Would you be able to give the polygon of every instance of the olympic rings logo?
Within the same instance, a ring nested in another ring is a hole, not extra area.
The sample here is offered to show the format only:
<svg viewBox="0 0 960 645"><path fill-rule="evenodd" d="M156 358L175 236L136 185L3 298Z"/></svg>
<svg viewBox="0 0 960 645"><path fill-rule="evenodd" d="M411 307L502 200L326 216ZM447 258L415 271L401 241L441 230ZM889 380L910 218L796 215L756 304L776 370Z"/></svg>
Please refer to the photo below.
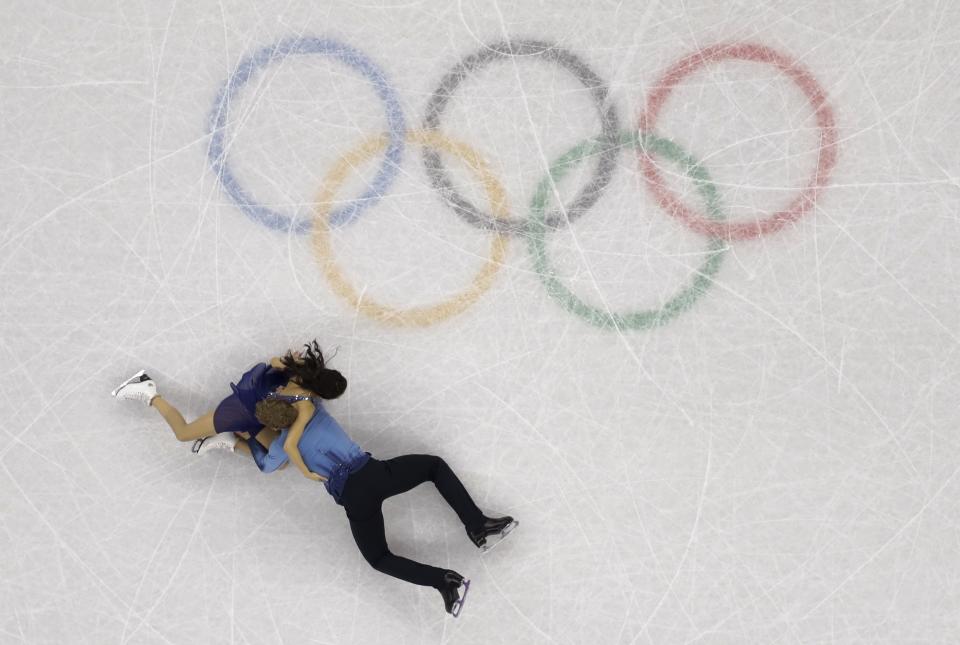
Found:
<svg viewBox="0 0 960 645"><path fill-rule="evenodd" d="M719 44L699 50L672 64L654 85L634 129L623 129L604 82L576 53L550 42L518 39L490 43L460 60L442 79L430 97L420 130L408 130L397 94L379 66L353 46L331 39L297 36L263 48L242 60L220 89L209 117L209 161L225 192L244 214L270 228L311 235L313 249L332 290L358 311L378 321L399 326L428 326L463 312L491 287L498 269L502 266L510 237L524 237L537 272L549 294L566 309L598 327L621 329L648 329L663 324L688 309L710 288L730 242L772 234L811 211L836 164L838 136L834 116L824 90L810 72L786 55L764 45L752 43ZM727 222L716 189L705 167L671 141L655 135L656 122L668 97L679 84L702 67L728 60L752 61L772 66L800 88L815 113L819 137L818 160L814 174L788 206L754 222ZM371 137L336 162L324 178L311 222L260 204L240 183L229 162L226 141L229 104L257 72L286 57L318 54L329 57L362 75L372 85L386 112L387 133ZM644 178L657 202L666 212L708 240L705 258L688 283L658 309L618 312L586 303L563 284L547 257L546 233L570 224L593 207L612 178L622 150L635 148ZM407 145L420 146L427 177L443 199L466 223L491 232L490 254L468 287L445 301L424 307L398 309L377 303L354 289L337 266L329 228L349 224L383 197L396 179ZM602 128L596 138L579 143L553 162L534 192L527 218L510 214L505 191L481 156L470 146L439 131L444 110L459 86L478 70L502 60L520 57L543 60L566 70L589 91ZM556 182L587 157L599 160L587 184L567 203L551 213L546 208ZM384 155L374 179L362 195L336 210L330 209L352 169L376 155ZM706 207L702 214L686 204L667 186L653 158L658 156L677 166L694 184ZM487 209L474 204L456 190L439 153L456 158L476 177L487 196Z"/></svg>

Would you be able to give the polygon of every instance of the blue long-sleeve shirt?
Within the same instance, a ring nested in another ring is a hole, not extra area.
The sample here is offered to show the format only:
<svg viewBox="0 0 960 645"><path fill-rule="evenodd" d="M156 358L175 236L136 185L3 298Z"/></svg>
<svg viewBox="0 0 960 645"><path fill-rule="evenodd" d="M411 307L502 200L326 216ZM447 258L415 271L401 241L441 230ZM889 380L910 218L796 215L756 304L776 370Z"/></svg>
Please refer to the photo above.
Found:
<svg viewBox="0 0 960 645"><path fill-rule="evenodd" d="M363 466L369 458L369 454L364 452L346 433L339 424L324 408L319 399L311 399L315 407L314 415L307 424L298 443L298 448L305 464L309 470L326 478L325 486L338 502L348 475ZM289 433L289 429L283 429L268 451L258 460L255 452L255 460L263 473L273 472L290 460L283 447ZM303 400L307 397L288 397L279 396L275 398Z"/></svg>

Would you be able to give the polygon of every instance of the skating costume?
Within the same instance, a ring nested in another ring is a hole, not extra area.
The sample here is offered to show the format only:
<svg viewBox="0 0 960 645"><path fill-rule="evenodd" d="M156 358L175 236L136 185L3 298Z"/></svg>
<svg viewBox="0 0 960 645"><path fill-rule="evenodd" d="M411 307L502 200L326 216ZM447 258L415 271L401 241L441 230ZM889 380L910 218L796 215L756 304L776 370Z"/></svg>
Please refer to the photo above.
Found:
<svg viewBox="0 0 960 645"><path fill-rule="evenodd" d="M241 376L238 384L230 383L233 393L222 401L215 409L213 423L216 432L247 432L253 438L263 426L255 417L256 404L281 387L287 384L289 379L284 370L279 370L260 362Z"/></svg>
<svg viewBox="0 0 960 645"><path fill-rule="evenodd" d="M357 444L353 442L336 421L323 407L321 399L303 396L292 396L269 394L268 397L291 402L310 400L316 408L314 414L306 426L297 445L305 464L309 470L326 478L324 486L339 505L344 485L349 475L363 467L370 458L369 453L363 452ZM272 472L289 460L282 447L289 433L289 429L283 429L279 437L272 443L269 451L254 445L259 442L249 441L254 460L263 472Z"/></svg>
<svg viewBox="0 0 960 645"><path fill-rule="evenodd" d="M304 462L309 470L328 478L324 485L336 502L345 508L353 536L364 558L378 571L418 585L440 588L449 584L444 577L448 570L425 565L393 554L388 549L381 506L385 499L408 491L424 482L432 481L469 531L480 531L486 518L470 497L464 486L442 458L430 455L407 455L381 461L362 451L324 409L320 400L312 399L317 411L308 423L298 444ZM288 433L285 428L267 451L260 447L257 463L266 473L288 461L282 447ZM310 399L275 395L279 399L291 401Z"/></svg>

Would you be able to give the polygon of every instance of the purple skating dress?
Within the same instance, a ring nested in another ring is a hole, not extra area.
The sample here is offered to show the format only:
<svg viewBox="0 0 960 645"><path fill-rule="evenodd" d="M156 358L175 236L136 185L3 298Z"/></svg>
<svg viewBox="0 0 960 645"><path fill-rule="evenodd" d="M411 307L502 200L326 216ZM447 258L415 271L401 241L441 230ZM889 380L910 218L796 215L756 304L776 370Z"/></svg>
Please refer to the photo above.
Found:
<svg viewBox="0 0 960 645"><path fill-rule="evenodd" d="M281 387L287 384L289 380L284 370L278 370L264 363L259 363L243 374L238 384L230 383L233 393L222 401L214 411L213 423L216 432L247 432L253 437L261 430L262 424L256 419L255 412L256 404Z"/></svg>

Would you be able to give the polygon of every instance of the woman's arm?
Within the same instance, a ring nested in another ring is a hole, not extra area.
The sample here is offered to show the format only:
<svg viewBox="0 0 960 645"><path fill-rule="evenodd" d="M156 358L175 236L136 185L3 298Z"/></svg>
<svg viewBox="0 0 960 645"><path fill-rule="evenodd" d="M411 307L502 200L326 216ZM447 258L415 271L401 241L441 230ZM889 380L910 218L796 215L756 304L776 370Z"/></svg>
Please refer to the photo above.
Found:
<svg viewBox="0 0 960 645"><path fill-rule="evenodd" d="M276 369L284 369L283 357L273 357L266 363L270 366ZM298 351L294 352L289 353L293 358L298 359L302 358L302 353Z"/></svg>
<svg viewBox="0 0 960 645"><path fill-rule="evenodd" d="M289 431L283 445L284 450L293 464L297 466L304 476L314 481L326 481L326 478L316 473L311 472L306 465L299 450L298 444L307 424L314 414L315 406L309 401L298 401L293 405L299 411L296 421L290 426Z"/></svg>

